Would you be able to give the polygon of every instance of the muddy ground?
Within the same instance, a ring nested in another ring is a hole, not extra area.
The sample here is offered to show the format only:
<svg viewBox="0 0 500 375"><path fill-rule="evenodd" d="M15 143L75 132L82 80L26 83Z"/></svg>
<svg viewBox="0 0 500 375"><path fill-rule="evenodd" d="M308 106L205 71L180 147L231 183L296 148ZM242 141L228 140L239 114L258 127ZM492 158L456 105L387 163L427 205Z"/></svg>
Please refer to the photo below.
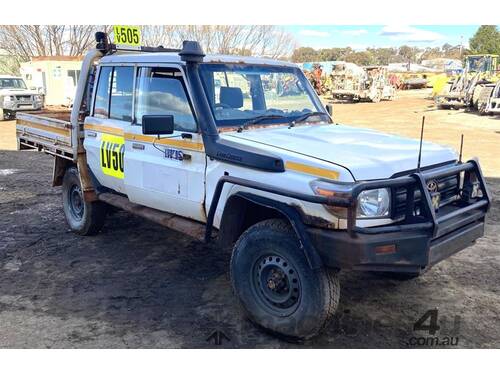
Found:
<svg viewBox="0 0 500 375"><path fill-rule="evenodd" d="M123 212L112 215L99 235L94 237L80 237L68 231L62 211L60 188L50 188L52 157L33 152L0 151L0 348L128 348L269 347L396 348L436 346L436 341L416 338L429 336L423 331L413 331L413 324L428 310L438 308L439 343L456 342L458 347L500 347L500 180L497 175L487 179L494 200L487 224L486 235L473 246L442 262L416 280L404 281L383 278L374 274L343 271L340 276L342 289L338 314L324 334L304 343L289 343L264 333L244 318L230 289L228 269L230 254L194 241L182 235ZM207 338L217 331L223 332L230 340L222 338L220 347ZM388 103L374 104L364 116L376 116L375 111ZM349 114L345 106L337 106L338 116ZM499 148L493 158L498 160ZM6 129L9 123L0 123Z"/></svg>

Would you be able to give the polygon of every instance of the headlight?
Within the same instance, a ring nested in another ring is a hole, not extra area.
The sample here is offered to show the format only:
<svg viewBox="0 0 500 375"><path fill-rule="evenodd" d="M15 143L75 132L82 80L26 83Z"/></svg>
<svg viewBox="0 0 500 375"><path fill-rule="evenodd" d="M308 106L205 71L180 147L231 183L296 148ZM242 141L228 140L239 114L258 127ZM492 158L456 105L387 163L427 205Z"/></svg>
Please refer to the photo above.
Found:
<svg viewBox="0 0 500 375"><path fill-rule="evenodd" d="M358 206L357 217L361 218L384 217L389 215L390 203L390 194L388 189L382 188L383 189L366 190L361 192L358 197Z"/></svg>
<svg viewBox="0 0 500 375"><path fill-rule="evenodd" d="M379 189L367 190L361 192L358 197L357 219L388 217L390 213L390 191L386 188ZM316 195L320 195L330 197L343 197L347 198L351 196L351 192L353 185L352 183L346 183L342 184L336 183L330 183L326 181L319 180L311 181L311 187ZM347 208L324 205L324 207L333 214L340 218L347 218Z"/></svg>
<svg viewBox="0 0 500 375"><path fill-rule="evenodd" d="M14 100L13 96L4 96L4 97L3 101L5 102L9 102Z"/></svg>

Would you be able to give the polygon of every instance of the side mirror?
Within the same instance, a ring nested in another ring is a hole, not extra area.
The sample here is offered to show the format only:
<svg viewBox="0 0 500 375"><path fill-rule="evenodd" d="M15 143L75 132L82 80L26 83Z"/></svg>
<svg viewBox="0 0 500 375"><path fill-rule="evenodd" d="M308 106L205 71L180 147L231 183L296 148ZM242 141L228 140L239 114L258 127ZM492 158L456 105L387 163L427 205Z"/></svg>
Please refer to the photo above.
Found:
<svg viewBox="0 0 500 375"><path fill-rule="evenodd" d="M326 106L327 113L331 116L329 117L333 117L333 105L329 103Z"/></svg>
<svg viewBox="0 0 500 375"><path fill-rule="evenodd" d="M143 134L148 135L161 135L172 134L174 131L174 115L144 115L142 118L142 130Z"/></svg>

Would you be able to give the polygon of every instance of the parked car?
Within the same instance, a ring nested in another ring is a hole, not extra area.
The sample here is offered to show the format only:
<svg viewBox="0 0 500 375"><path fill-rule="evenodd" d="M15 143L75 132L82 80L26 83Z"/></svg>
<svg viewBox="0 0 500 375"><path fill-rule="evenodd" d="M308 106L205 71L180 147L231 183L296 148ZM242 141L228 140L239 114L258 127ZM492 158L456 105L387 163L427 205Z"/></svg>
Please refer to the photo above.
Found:
<svg viewBox="0 0 500 375"><path fill-rule="evenodd" d="M28 89L24 80L20 77L5 75L0 75L0 120L6 120L15 118L15 113L22 111L27 111L40 110L42 107L43 97L34 90Z"/></svg>

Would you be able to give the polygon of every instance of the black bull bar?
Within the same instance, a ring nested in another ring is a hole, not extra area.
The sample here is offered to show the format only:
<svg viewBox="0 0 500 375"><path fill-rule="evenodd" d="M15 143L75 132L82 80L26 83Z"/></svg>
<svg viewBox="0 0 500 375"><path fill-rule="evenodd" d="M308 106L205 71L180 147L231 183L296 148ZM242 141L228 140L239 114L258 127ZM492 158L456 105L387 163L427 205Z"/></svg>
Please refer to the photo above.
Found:
<svg viewBox="0 0 500 375"><path fill-rule="evenodd" d="M491 201L479 163L475 160L470 160L464 163L457 163L450 166L433 170L414 172L407 176L397 177L380 180L355 182L349 196L345 197L329 197L311 194L300 193L270 185L237 177L229 176L222 176L216 186L208 214L205 241L209 241L211 237L214 218L217 207L223 188L226 183L237 185L313 203L337 207L347 208L347 231L351 237L356 237L357 233L370 234L392 233L405 231L426 230L431 231L431 238L436 238L479 218L478 211L482 218L490 207ZM400 187L406 187L411 194L407 194L405 219L395 224L366 228L356 226L358 196L362 191L383 188L395 189ZM454 209L442 215L437 215L432 203L431 195L427 187L427 181L435 179L460 174L464 173L458 200L461 204ZM474 182L479 184L482 194L480 198L472 198L462 189L475 178ZM417 216L415 212L415 195L413 194L416 190L420 191L422 213ZM475 214L467 218L469 212ZM460 217L463 219L454 220Z"/></svg>

